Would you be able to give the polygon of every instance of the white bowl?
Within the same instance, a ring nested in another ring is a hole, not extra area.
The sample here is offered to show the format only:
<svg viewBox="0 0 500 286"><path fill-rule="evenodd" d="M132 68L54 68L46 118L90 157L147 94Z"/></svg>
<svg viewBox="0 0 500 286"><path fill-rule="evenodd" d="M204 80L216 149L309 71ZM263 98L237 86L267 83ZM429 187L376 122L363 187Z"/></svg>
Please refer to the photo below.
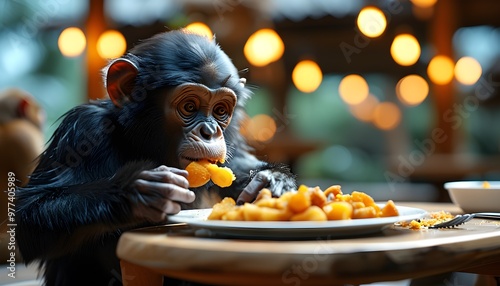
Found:
<svg viewBox="0 0 500 286"><path fill-rule="evenodd" d="M485 187L485 181L459 181L457 182L449 182L444 184L444 186L447 190L453 203L460 207L465 212L500 212L500 181L488 181L489 187Z"/></svg>

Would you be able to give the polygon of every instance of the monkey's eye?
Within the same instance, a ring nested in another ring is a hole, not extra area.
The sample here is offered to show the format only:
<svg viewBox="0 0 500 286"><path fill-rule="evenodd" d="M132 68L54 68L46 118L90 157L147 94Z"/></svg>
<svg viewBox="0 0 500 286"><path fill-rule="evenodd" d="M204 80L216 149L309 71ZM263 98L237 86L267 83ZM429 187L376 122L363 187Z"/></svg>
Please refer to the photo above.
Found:
<svg viewBox="0 0 500 286"><path fill-rule="evenodd" d="M219 104L215 106L213 110L214 115L217 119L222 120L222 121L227 119L230 115L229 114L228 108L223 104Z"/></svg>
<svg viewBox="0 0 500 286"><path fill-rule="evenodd" d="M188 115L192 113L196 112L197 108L197 106L195 102L191 101L186 101L188 102L183 103L181 110L183 114Z"/></svg>

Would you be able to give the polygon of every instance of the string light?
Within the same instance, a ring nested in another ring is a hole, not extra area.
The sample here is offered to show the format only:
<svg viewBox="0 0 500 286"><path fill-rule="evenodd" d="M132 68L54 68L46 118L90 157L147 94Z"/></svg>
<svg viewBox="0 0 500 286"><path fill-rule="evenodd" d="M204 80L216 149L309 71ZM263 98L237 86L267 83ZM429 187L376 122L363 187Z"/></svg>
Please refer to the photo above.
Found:
<svg viewBox="0 0 500 286"><path fill-rule="evenodd" d="M414 5L421 8L429 8L433 6L434 6L437 1L438 0L410 0L412 3Z"/></svg>
<svg viewBox="0 0 500 286"><path fill-rule="evenodd" d="M202 22L193 22L185 27L185 29L193 33L199 34L211 39L213 38L213 33L209 27L209 26Z"/></svg>
<svg viewBox="0 0 500 286"><path fill-rule="evenodd" d="M460 84L469 85L473 85L478 81L481 76L482 72L482 68L479 62L475 59L471 57L461 57L457 62L454 69L455 77Z"/></svg>
<svg viewBox="0 0 500 286"><path fill-rule="evenodd" d="M423 102L428 95L429 91L429 86L425 79L418 75L412 74L414 75L409 75L401 79L398 83L396 87L396 93L400 101L405 104L410 106L414 106L418 105Z"/></svg>
<svg viewBox="0 0 500 286"><path fill-rule="evenodd" d="M70 27L63 30L60 35L58 39L58 46L63 56L68 57L76 57L82 54L86 47L86 38L82 30L76 27Z"/></svg>
<svg viewBox="0 0 500 286"><path fill-rule="evenodd" d="M444 85L449 83L452 81L454 74L454 63L448 56L438 55L431 59L428 66L427 71L428 75L432 82L439 85Z"/></svg>
<svg viewBox="0 0 500 286"><path fill-rule="evenodd" d="M127 46L125 38L119 31L113 30L108 30L102 34L98 39L97 44L97 51L100 57L106 59L116 58L121 56L125 53Z"/></svg>
<svg viewBox="0 0 500 286"><path fill-rule="evenodd" d="M303 60L296 65L292 73L292 80L297 89L303 92L308 93L314 92L320 85L322 81L323 75L321 70L317 63L313 61L309 60Z"/></svg>
<svg viewBox="0 0 500 286"><path fill-rule="evenodd" d="M277 128L276 122L271 116L264 114L259 114L255 116L244 121L244 125L242 125L242 134L252 141L260 142L264 142L268 141L273 138L276 132Z"/></svg>
<svg viewBox="0 0 500 286"><path fill-rule="evenodd" d="M368 37L373 38L380 36L385 30L387 25L387 21L385 16L383 12L379 9L375 7L364 7L360 12L357 19L357 24L358 28L364 35Z"/></svg>
<svg viewBox="0 0 500 286"><path fill-rule="evenodd" d="M356 74L348 75L342 79L339 85L339 93L342 100L348 104L353 105L358 104L362 102L367 98L369 93L369 89L368 85L366 81L362 76Z"/></svg>
<svg viewBox="0 0 500 286"><path fill-rule="evenodd" d="M252 65L260 67L265 66L272 62L279 60L282 56L284 52L284 43L280 37L274 30L270 29L261 29L252 34L247 41L244 47L244 54L246 58Z"/></svg>
<svg viewBox="0 0 500 286"><path fill-rule="evenodd" d="M393 42L390 49L391 55L396 63L403 66L410 66L416 63L420 56L421 52L420 44L414 36L410 34L400 34L394 38Z"/></svg>

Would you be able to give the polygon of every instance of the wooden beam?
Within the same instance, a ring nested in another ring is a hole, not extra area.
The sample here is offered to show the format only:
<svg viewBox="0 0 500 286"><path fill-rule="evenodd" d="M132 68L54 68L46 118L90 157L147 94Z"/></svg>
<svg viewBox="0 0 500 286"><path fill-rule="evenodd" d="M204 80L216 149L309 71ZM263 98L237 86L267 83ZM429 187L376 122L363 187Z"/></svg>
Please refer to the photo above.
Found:
<svg viewBox="0 0 500 286"><path fill-rule="evenodd" d="M101 69L106 65L106 61L99 56L97 50L97 42L99 37L106 29L106 24L103 4L103 0L89 0L89 11L86 23L87 51L86 59L87 63L87 99L97 99L104 98L106 95L101 74Z"/></svg>
<svg viewBox="0 0 500 286"><path fill-rule="evenodd" d="M430 27L431 42L436 50L436 55L441 55L446 56L454 60L452 40L453 35L457 27L457 22L456 5L455 0L439 0L435 6L435 15L432 19ZM432 95L436 109L437 123L435 127L441 129L446 138L442 143L436 145L436 153L453 153L456 139L456 131L451 121L445 117L453 108L455 101L455 93L454 82L443 85L432 85Z"/></svg>

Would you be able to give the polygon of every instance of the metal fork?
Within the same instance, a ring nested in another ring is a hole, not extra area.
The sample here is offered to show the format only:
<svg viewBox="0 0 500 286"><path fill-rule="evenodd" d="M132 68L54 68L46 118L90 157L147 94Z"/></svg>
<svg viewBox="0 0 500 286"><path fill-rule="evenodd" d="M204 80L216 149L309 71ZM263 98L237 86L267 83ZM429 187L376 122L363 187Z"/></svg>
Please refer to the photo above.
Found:
<svg viewBox="0 0 500 286"><path fill-rule="evenodd" d="M434 225L429 227L434 229L439 228L452 228L459 225L463 224L468 221L475 217L481 218L500 219L500 213L492 212L483 212L481 213L475 213L459 215L456 216L452 219L448 221Z"/></svg>

